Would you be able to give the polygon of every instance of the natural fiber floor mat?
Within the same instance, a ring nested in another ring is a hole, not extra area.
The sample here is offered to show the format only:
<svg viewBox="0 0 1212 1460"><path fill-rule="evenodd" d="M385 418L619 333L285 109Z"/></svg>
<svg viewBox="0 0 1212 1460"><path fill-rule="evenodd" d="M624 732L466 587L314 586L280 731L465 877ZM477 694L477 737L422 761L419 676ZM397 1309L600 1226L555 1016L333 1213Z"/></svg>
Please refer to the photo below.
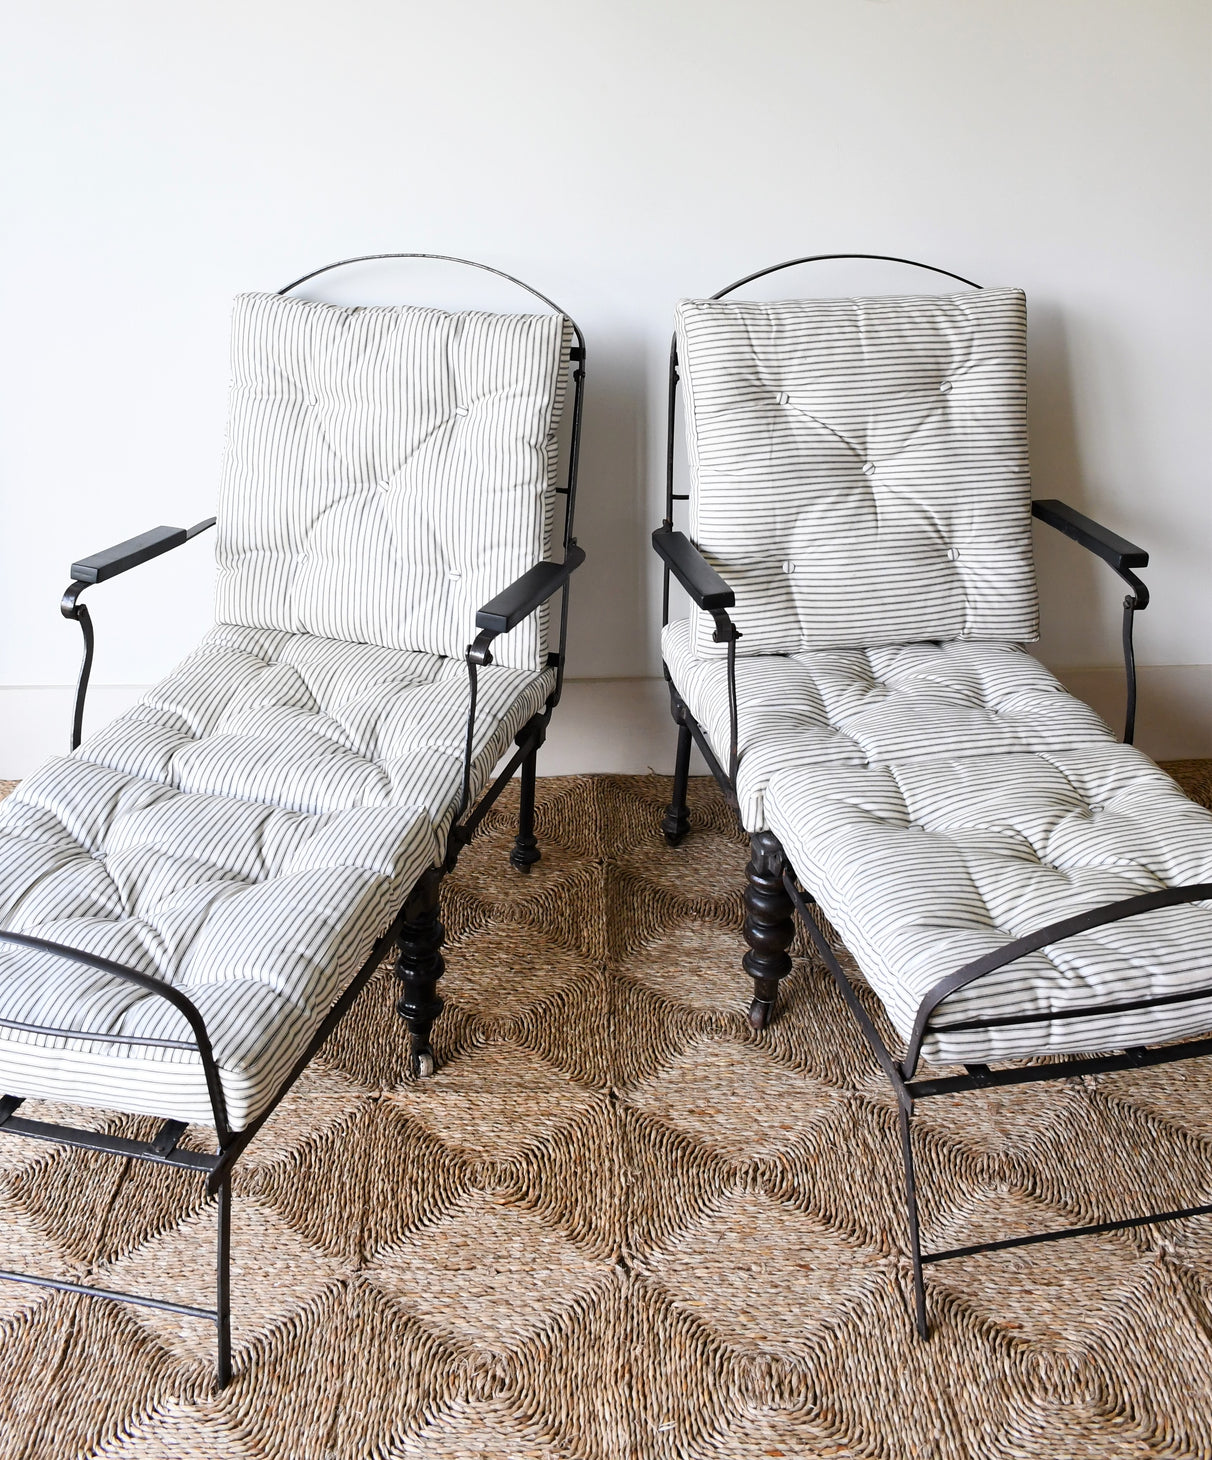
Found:
<svg viewBox="0 0 1212 1460"><path fill-rule="evenodd" d="M447 888L448 965L435 1080L409 1084L391 977L378 974L349 1019L238 1167L234 1227L235 1381L222 1395L212 1390L213 1329L169 1315L0 1283L0 1455L30 1460L123 1456L149 1460L444 1460L513 1457L649 1460L658 1457L1018 1457L1086 1460L1212 1454L1212 1220L1197 1221L967 1259L928 1273L933 1338L919 1344L910 1324L894 1115L886 1085L821 970L801 955L778 1020L762 1038L748 1032L739 929L745 843L713 787L693 783L694 834L675 852L657 834L669 783L662 778L600 777L540 781L542 860L527 879L507 867L508 811L494 813ZM1212 1198L1212 1068L1202 1063L928 1103L919 1115L927 1240L936 1246ZM108 1286L209 1304L214 1210L182 1175L0 1136L0 1266L57 1272ZM1207 761L1170 768L1208 800L1212 787ZM113 1130L146 1133L149 1125L96 1113Z"/></svg>

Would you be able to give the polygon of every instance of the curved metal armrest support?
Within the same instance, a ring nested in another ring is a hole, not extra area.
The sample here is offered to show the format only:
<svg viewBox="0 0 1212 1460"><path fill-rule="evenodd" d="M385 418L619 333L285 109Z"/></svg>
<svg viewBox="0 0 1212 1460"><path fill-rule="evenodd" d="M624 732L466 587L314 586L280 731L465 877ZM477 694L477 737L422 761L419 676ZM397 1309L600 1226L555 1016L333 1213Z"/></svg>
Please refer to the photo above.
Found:
<svg viewBox="0 0 1212 1460"><path fill-rule="evenodd" d="M202 1015L190 999L166 981L69 946L27 935L0 930L0 942L44 952L104 973L147 990L171 1003L187 1021L194 1036L193 1043L129 1036L116 1036L75 1029L25 1024L0 1019L0 1026L11 1027L43 1035L99 1042L196 1049L201 1059L218 1137L221 1144L225 1144L231 1133L227 1124L224 1094L210 1039Z"/></svg>
<svg viewBox="0 0 1212 1460"><path fill-rule="evenodd" d="M1032 512L1035 517L1069 537L1104 560L1133 590L1123 601L1122 639L1127 687L1127 699L1123 740L1126 745L1133 742L1137 691L1133 639L1134 613L1145 609L1150 601L1148 588L1131 569L1148 566L1149 552L1057 499L1045 499L1032 502Z"/></svg>
<svg viewBox="0 0 1212 1460"><path fill-rule="evenodd" d="M931 1018L940 1004L958 990L1026 955L1092 929L1155 910L1196 901L1212 900L1212 882L1168 888L1129 898L1069 917L1012 941L958 969L935 984L921 1002L900 1071L905 1080L912 1079ZM1084 1006L1072 1011L982 1020L975 1019L937 1028L952 1030L989 1028L1008 1023L1043 1022L1051 1019L1114 1012L1212 996L1211 986L1193 992L1100 1005Z"/></svg>
<svg viewBox="0 0 1212 1460"><path fill-rule="evenodd" d="M476 616L477 636L466 652L470 692L461 795L455 819L457 825L470 805L471 770L478 688L478 669L492 664L491 645L497 636L510 631L569 583L572 573L586 560L586 554L573 537L569 542L563 563L543 562L535 565L479 609Z"/></svg>
<svg viewBox="0 0 1212 1460"><path fill-rule="evenodd" d="M88 608L78 600L86 588L108 580L181 545L214 525L216 520L212 516L187 529L161 526L72 564L71 571L73 580L63 594L60 605L63 616L80 624L84 642L84 652L77 685L70 747L73 751L80 745L84 707L94 654L95 640Z"/></svg>

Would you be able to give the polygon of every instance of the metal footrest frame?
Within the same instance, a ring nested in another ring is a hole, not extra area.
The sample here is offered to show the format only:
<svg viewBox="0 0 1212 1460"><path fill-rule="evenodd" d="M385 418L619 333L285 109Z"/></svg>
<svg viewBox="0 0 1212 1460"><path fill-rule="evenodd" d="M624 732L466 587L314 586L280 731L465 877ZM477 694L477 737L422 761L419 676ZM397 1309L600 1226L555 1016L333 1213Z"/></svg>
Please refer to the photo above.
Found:
<svg viewBox="0 0 1212 1460"><path fill-rule="evenodd" d="M814 901L789 871L783 883L816 949L829 970L871 1050L889 1078L897 1100L905 1185L905 1206L913 1270L915 1322L918 1335L925 1340L930 1333L925 1301L924 1268L928 1265L986 1253L1174 1221L1212 1213L1212 1203L1063 1228L932 1252L922 1252L911 1122L917 1100L962 1092L1144 1068L1212 1055L1212 1037L1151 1047L1138 1046L1115 1053L993 1069L985 1064L967 1065L964 1075L915 1080L911 1077L929 1020L920 1018L906 1056L899 1061L886 1046L811 912L809 904ZM1150 906L1115 913L1129 904L1114 904L1068 922L1096 925L1159 906L1212 898L1212 885L1202 884L1184 889L1168 889L1169 895L1153 894ZM1005 957L984 959L997 968L1013 960L1052 931L1048 928L1001 949ZM962 970L936 985L960 987L981 974L962 980ZM1134 1008L1175 1001L1162 996L1154 1001L1137 1001ZM1060 923L1055 941L1071 934Z"/></svg>

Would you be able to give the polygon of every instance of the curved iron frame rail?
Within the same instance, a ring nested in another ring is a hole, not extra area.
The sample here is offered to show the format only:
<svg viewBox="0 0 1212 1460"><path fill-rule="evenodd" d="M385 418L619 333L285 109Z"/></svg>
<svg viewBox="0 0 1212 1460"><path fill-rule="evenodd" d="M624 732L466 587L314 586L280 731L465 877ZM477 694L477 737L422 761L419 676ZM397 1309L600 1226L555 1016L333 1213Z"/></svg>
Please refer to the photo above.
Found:
<svg viewBox="0 0 1212 1460"><path fill-rule="evenodd" d="M983 1064L966 1065L964 1075L914 1080L923 1042L930 1032L988 1029L1005 1025L1094 1016L1212 998L1212 987L1036 1015L966 1019L946 1026L930 1023L949 996L1027 954L1100 926L1144 913L1212 898L1212 882L1163 889L1086 911L1011 941L939 980L922 1000L904 1055L898 1060L888 1048L839 963L809 907L815 903L784 858L783 889L796 910L897 1097L914 1286L915 1323L921 1338L929 1336L923 1272L926 1265L964 1256L1212 1213L1212 1203L929 1253L922 1253L911 1129L914 1101L939 1095L1149 1067L1212 1054L1212 1037L1041 1064L1016 1065L995 1069ZM685 798L691 741L696 744L730 805L737 812L736 775L739 756L735 642L740 635L726 609L713 608L714 640L727 643L730 740L727 768L721 764L708 737L678 693L667 666L663 667L680 736L672 802L663 825L667 835L680 837L686 829ZM1137 700L1132 634L1133 616L1150 602L1147 587L1128 566L1106 559L1133 591L1124 599L1123 642L1128 693L1124 742L1132 741ZM753 272L709 297L719 300L746 284L799 264L839 260L871 260L919 267L978 289L983 287L950 271L892 256L865 254L826 254L794 259ZM673 532L674 504L689 497L675 492L675 419L679 376L675 334L670 354L664 531ZM668 624L670 565L664 564L662 624ZM1147 555L1128 560L1139 566Z"/></svg>
<svg viewBox="0 0 1212 1460"><path fill-rule="evenodd" d="M556 682L541 711L520 728L515 752L469 813L477 666L492 662L488 646L501 630L482 630L466 655L471 687L461 798L447 837L447 854L440 868L429 869L404 900L392 922L329 1011L271 1100L256 1118L236 1132L229 1127L219 1065L202 1014L186 995L162 979L54 941L0 930L0 943L46 953L132 983L171 1004L189 1025L193 1040L174 1040L0 1020L0 1026L39 1036L76 1041L193 1050L202 1064L219 1149L213 1155L178 1146L188 1123L169 1119L148 1142L18 1116L24 1097L0 1095L0 1132L171 1166L206 1177L207 1192L218 1200L216 1308L206 1309L19 1272L0 1270L0 1279L173 1312L216 1322L218 1334L217 1382L223 1388L231 1377L230 1288L231 1177L234 1165L339 1023L388 952L415 931L407 914L424 884L423 904L435 903L440 882L515 772L521 770L519 833L511 861L523 873L537 857L533 832L535 762L563 684L571 571L585 559L573 533L581 437L586 354L584 338L575 320L546 296L508 273L477 261L436 254L400 253L370 255L338 261L303 276L279 291L283 296L307 281L346 265L392 259L414 259L454 263L495 275L525 291L568 320L577 341L569 353L574 393L565 485L555 488L566 500L563 540L565 564L551 595L561 593L557 650L548 654L548 668L556 670ZM78 748L95 644L91 616L79 597L94 582L76 578L62 596L61 613L80 624L85 646L73 711L71 750ZM126 566L136 566L185 542L216 524L212 516L189 529L163 530L154 542L133 544ZM443 970L439 952L430 952L430 998L406 1005L409 994L400 1000L400 1014L424 1022L423 1052L428 1053L428 1029L443 1007L431 988ZM412 1033L414 1072L420 1059L416 1029Z"/></svg>
<svg viewBox="0 0 1212 1460"><path fill-rule="evenodd" d="M1164 908L1212 900L1212 882L1169 888L1112 903L1057 922L1008 943L939 980L922 999L904 1055L899 1061L884 1042L811 912L812 898L790 869L783 875L784 887L869 1046L888 1077L896 1096L905 1182L906 1215L913 1272L915 1323L920 1338L929 1337L924 1280L924 1266L967 1256L1211 1214L1212 1202L930 1252L922 1250L911 1124L916 1100L977 1090L1146 1068L1212 1055L1212 1037L1152 1046L1133 1046L1108 1054L1076 1057L1046 1064L1013 1064L995 1069L980 1063L964 1064L965 1074L913 1080L924 1038L931 1032L986 1030L1018 1023L1042 1023L1163 1006L1212 997L1212 985L1148 999L1091 1004L1025 1016L973 1018L947 1025L931 1024L933 1016L951 995L1026 955L1098 927Z"/></svg>

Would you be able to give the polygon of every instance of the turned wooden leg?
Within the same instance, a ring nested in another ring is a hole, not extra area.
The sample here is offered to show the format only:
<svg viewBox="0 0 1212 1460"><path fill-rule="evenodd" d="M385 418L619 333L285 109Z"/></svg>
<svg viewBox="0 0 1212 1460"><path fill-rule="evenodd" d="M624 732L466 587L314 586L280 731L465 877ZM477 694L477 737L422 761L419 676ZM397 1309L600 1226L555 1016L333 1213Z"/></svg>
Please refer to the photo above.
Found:
<svg viewBox="0 0 1212 1460"><path fill-rule="evenodd" d="M511 865L520 872L528 874L532 865L542 858L534 832L535 790L537 753L539 747L535 746L524 759L521 766L518 829L509 857Z"/></svg>
<svg viewBox="0 0 1212 1460"><path fill-rule="evenodd" d="M748 882L744 896L746 912L743 931L750 950L743 957L743 966L754 980L754 997L748 1016L751 1025L757 1032L765 1028L774 1010L780 980L790 972L792 964L788 951L794 937L794 907L781 881L788 862L781 844L773 833L766 831L750 835L751 857L746 870Z"/></svg>
<svg viewBox="0 0 1212 1460"><path fill-rule="evenodd" d="M671 804L667 808L662 824L662 831L669 846L678 846L691 828L687 808L687 791L692 741L692 735L688 725L682 720L678 720L678 737Z"/></svg>
<svg viewBox="0 0 1212 1460"><path fill-rule="evenodd" d="M433 1074L434 1064L430 1041L430 1029L445 1005L435 990L445 966L441 951L445 931L438 915L442 869L434 867L428 870L416 885L405 906L396 973L403 983L403 992L396 1008L408 1025L411 1039L411 1067L414 1077L423 1078Z"/></svg>

